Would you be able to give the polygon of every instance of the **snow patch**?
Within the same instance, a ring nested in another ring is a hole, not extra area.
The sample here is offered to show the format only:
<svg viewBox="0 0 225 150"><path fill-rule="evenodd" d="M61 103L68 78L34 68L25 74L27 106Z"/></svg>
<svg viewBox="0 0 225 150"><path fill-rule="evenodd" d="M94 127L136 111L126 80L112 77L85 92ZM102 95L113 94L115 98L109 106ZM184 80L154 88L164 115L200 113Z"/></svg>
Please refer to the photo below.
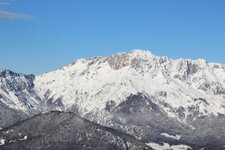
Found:
<svg viewBox="0 0 225 150"><path fill-rule="evenodd" d="M163 145L162 145L155 143L146 143L147 145L151 147L155 150L184 150L193 149L189 146L185 145L170 145L167 143L163 143Z"/></svg>
<svg viewBox="0 0 225 150"><path fill-rule="evenodd" d="M24 138L18 140L21 140L19 141L27 140L28 136L24 136Z"/></svg>
<svg viewBox="0 0 225 150"><path fill-rule="evenodd" d="M14 143L18 140L10 140L9 143Z"/></svg>
<svg viewBox="0 0 225 150"><path fill-rule="evenodd" d="M3 133L9 134L7 133L16 132L12 129L8 130L5 132Z"/></svg>
<svg viewBox="0 0 225 150"><path fill-rule="evenodd" d="M0 138L0 145L4 145L5 144L5 140Z"/></svg>
<svg viewBox="0 0 225 150"><path fill-rule="evenodd" d="M161 133L161 135L166 137L178 140L181 138L181 135L176 135L176 136L168 134L169 133Z"/></svg>

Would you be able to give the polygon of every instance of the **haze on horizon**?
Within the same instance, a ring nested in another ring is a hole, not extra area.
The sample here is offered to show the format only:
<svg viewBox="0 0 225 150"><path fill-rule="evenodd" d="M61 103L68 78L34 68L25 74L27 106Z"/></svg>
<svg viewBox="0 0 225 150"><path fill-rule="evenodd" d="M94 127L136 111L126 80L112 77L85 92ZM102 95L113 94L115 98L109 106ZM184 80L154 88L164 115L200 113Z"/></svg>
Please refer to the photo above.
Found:
<svg viewBox="0 0 225 150"><path fill-rule="evenodd" d="M154 54L160 56L168 56L174 59L181 58L186 58L195 59L202 58L209 62L225 63L225 0L213 0L188 0L184 1L176 0L144 0L140 1L134 0L111 0L107 1L103 0L93 0L95 1L81 0L53 1L36 0L32 1L24 0L0 0L0 68L8 69L18 72L37 74L57 69L72 62L77 59L98 56L105 56L119 52L124 52L139 49L149 50Z"/></svg>

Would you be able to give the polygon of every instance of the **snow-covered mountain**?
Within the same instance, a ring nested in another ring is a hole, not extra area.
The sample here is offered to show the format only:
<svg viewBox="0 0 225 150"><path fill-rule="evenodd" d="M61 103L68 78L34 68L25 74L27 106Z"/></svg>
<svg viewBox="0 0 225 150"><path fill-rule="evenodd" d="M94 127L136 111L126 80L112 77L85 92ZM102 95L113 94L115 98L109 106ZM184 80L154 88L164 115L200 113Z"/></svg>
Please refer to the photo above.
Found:
<svg viewBox="0 0 225 150"><path fill-rule="evenodd" d="M105 109L107 103L112 102L116 106L128 98L130 95L140 93L150 97L152 96L156 98L155 102L158 104L168 104L166 105L159 105L172 117L177 117L183 121L188 121L188 117L195 111L197 116L201 116L213 114L217 115L218 113L225 114L225 65L214 63L208 63L203 59L195 60L182 59L174 60L170 59L167 57L158 57L147 51L135 50L128 53L121 53L107 57L98 57L87 59L81 59L56 71L51 72L38 75L34 81L35 89L42 97L44 100L46 95L51 98L53 102L58 100L64 106L63 109L70 109L73 105L78 106L78 112L83 115L89 113L98 112ZM175 112L180 109L179 113ZM192 112L188 110L192 108Z"/></svg>
<svg viewBox="0 0 225 150"><path fill-rule="evenodd" d="M195 60L185 59L180 59L174 60L167 57L161 57L153 55L150 51L134 50L126 53L120 53L106 57L97 57L86 59L80 59L69 65L58 70L35 76L18 74L5 70L0 70L0 101L8 110L19 111L27 115L45 111L54 110L71 111L85 118L103 125L111 127L126 132L147 143L156 142L163 142L171 144L185 144L193 147L200 148L204 145L211 144L212 141L219 146L225 146L225 142L221 139L225 139L225 116L225 65L217 63L208 63L202 59ZM5 126L11 124L4 121L4 124L0 123L0 126ZM179 136L180 139L170 138L174 136ZM16 117L19 120L24 117ZM165 135L171 135L166 137Z"/></svg>

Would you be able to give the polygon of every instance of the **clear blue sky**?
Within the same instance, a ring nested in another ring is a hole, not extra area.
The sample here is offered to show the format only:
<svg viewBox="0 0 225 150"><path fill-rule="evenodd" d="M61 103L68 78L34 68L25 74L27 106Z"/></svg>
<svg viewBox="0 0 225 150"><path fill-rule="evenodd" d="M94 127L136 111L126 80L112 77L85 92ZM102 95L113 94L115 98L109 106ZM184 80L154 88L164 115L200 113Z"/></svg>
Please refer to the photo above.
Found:
<svg viewBox="0 0 225 150"><path fill-rule="evenodd" d="M54 70L72 62L79 58L85 58L95 56L106 56L117 52L128 51L135 49L147 49L152 51L155 55L164 56L168 56L172 58L190 58L192 59L203 58L210 62L216 62L225 63L225 0L0 0L0 68L9 69L18 72L38 74L44 72Z"/></svg>

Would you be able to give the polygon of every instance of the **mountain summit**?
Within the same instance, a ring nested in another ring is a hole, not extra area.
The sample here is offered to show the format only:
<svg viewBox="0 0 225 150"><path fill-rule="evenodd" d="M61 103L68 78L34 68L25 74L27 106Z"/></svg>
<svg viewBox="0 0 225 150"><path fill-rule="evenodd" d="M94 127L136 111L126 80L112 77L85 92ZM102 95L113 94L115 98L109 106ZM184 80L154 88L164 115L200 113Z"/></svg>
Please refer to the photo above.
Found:
<svg viewBox="0 0 225 150"><path fill-rule="evenodd" d="M44 112L52 110L56 110L73 112L82 117L100 124L106 126L125 132L132 135L146 143L153 145L157 143L180 144L187 145L193 148L207 148L211 146L224 147L225 131L224 125L225 121L225 65L217 63L209 63L202 59L195 60L187 59L171 59L167 57L161 57L153 55L150 51L134 50L132 52L120 53L106 57L95 57L87 59L80 59L58 70L35 76L31 75L16 74L12 72L1 71L0 76L0 102L4 108L0 113L8 116L14 120L1 117L0 126L4 127L10 125L14 122L40 112ZM15 112L21 112L20 116L14 117Z"/></svg>

